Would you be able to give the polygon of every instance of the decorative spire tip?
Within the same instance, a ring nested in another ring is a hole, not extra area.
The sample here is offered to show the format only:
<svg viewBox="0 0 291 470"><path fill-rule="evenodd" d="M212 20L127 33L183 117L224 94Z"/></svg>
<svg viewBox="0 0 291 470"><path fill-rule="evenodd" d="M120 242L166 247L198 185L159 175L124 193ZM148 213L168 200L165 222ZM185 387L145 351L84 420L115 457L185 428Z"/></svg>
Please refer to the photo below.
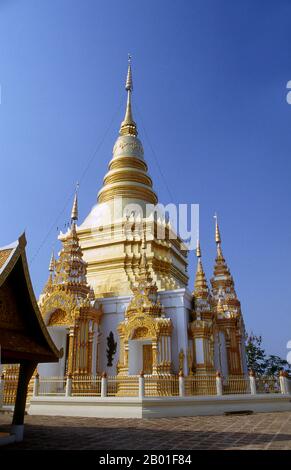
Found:
<svg viewBox="0 0 291 470"><path fill-rule="evenodd" d="M74 221L78 220L78 192L79 184L77 181L76 188L73 204L71 215L71 221Z"/></svg>
<svg viewBox="0 0 291 470"><path fill-rule="evenodd" d="M55 266L55 262L54 251L53 249L49 265L49 272L52 272L50 273L54 272Z"/></svg>
<svg viewBox="0 0 291 470"><path fill-rule="evenodd" d="M220 244L221 242L220 229L219 231L218 218L216 212L214 216L215 220L215 240L217 244Z"/></svg>
<svg viewBox="0 0 291 470"><path fill-rule="evenodd" d="M131 66L131 56L132 55L128 54L128 70L127 74L126 83L125 87L127 91L131 91L132 93L133 87L132 75Z"/></svg>
<svg viewBox="0 0 291 470"><path fill-rule="evenodd" d="M125 88L127 92L127 102L125 116L123 121L122 121L119 133L121 135L130 135L137 136L138 133L136 124L133 119L131 104L131 95L133 88L132 74L131 67L131 57L129 54L128 63L128 68L126 80Z"/></svg>
<svg viewBox="0 0 291 470"><path fill-rule="evenodd" d="M201 258L201 252L200 243L199 239L197 239L197 243L196 254L197 258Z"/></svg>

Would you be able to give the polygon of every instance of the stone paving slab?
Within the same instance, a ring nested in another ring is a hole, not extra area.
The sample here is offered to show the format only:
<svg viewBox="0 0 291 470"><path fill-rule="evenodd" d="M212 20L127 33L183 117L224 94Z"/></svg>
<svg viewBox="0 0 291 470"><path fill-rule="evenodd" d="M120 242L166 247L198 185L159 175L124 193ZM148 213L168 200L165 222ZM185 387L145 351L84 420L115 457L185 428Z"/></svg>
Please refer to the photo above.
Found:
<svg viewBox="0 0 291 470"><path fill-rule="evenodd" d="M278 413L260 413L249 415L180 417L176 418L144 419L109 419L41 416L25 416L25 438L23 442L2 447L1 452L5 450L21 450L25 449L40 450L48 449L53 450L131 450L135 449L150 450L183 450L200 449L249 450L256 449L265 450L270 449L291 450L291 412L282 412ZM5 432L10 430L11 415L0 414L0 431Z"/></svg>

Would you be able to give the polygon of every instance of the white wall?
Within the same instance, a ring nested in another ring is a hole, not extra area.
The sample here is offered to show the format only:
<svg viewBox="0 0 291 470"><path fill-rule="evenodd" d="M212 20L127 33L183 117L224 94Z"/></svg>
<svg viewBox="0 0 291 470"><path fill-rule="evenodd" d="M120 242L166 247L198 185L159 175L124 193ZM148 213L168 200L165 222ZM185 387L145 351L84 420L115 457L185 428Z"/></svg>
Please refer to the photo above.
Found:
<svg viewBox="0 0 291 470"><path fill-rule="evenodd" d="M109 375L116 375L116 367L119 357L119 336L117 330L119 323L124 320L124 315L126 308L130 301L130 296L120 296L118 297L106 298L98 300L102 305L103 309L103 314L100 325L99 349L100 355L99 363L101 374L104 370ZM114 339L117 343L117 349L115 354L113 357L112 367L107 367L107 356L106 352L107 348L107 338L109 335L110 331L113 331Z"/></svg>
<svg viewBox="0 0 291 470"><path fill-rule="evenodd" d="M172 354L173 368L175 373L179 373L179 353L182 348L185 356L184 359L184 374L188 370L187 365L188 334L188 324L190 320L191 304L191 295L189 291L185 289L178 289L171 291L163 291L159 293L159 298L163 306L164 304L166 317L169 317L172 321L174 327L172 337Z"/></svg>
<svg viewBox="0 0 291 470"><path fill-rule="evenodd" d="M55 363L42 363L38 365L38 372L40 376L63 376L64 374L65 363L66 351L66 344L67 328L62 326L58 327L57 325L53 327L48 327L48 330L52 339L56 345L57 349L63 348L64 352L63 357L59 359L59 361Z"/></svg>
<svg viewBox="0 0 291 470"><path fill-rule="evenodd" d="M102 304L104 313L101 321L100 328L101 333L99 351L100 349L100 371L106 371L108 375L116 375L116 366L119 356L119 336L117 330L118 324L124 320L125 311L131 299L131 296L119 296L117 297L106 298L98 300ZM185 372L187 368L188 329L189 315L191 308L191 294L185 289L178 289L176 290L159 292L159 298L162 304L165 308L165 316L171 318L174 326L172 341L172 356L174 368L174 372L178 373L179 367L179 362L178 355L181 348L183 348L185 355ZM106 354L107 346L107 338L111 330L113 332L115 341L117 341L117 350L113 360L113 367L107 367L107 358ZM136 369L136 365L132 365L132 370ZM138 368L139 373L142 367Z"/></svg>
<svg viewBox="0 0 291 470"><path fill-rule="evenodd" d="M222 374L224 377L228 376L228 367L227 356L226 345L225 336L224 332L219 332L219 336L221 348L221 361L222 371L221 369Z"/></svg>

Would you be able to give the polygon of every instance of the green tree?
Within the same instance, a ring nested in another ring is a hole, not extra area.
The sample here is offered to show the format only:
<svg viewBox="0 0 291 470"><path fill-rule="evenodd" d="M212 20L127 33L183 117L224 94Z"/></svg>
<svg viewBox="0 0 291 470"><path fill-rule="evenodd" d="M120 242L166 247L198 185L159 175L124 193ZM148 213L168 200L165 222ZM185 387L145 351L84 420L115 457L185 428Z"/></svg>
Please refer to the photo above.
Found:
<svg viewBox="0 0 291 470"><path fill-rule="evenodd" d="M246 349L247 361L248 369L254 371L256 375L262 375L265 373L266 365L266 356L265 351L262 346L262 336L257 336L252 333L247 337L246 344Z"/></svg>
<svg viewBox="0 0 291 470"><path fill-rule="evenodd" d="M246 349L247 361L248 369L254 371L257 376L273 376L279 374L280 370L284 370L289 373L291 373L291 367L287 361L275 355L271 355L267 356L262 346L262 336L257 336L252 333L247 337L246 344Z"/></svg>
<svg viewBox="0 0 291 470"><path fill-rule="evenodd" d="M287 361L275 355L271 355L267 357L266 362L265 371L265 375L271 375L269 376L278 375L280 371L280 370L284 370L288 372L289 374L290 370L290 366Z"/></svg>

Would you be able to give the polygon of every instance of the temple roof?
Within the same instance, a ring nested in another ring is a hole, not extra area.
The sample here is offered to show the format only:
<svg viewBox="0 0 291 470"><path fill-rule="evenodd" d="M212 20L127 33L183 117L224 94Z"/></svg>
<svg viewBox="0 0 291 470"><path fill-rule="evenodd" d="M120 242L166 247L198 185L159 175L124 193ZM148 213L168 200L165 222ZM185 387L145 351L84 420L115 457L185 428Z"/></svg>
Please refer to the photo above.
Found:
<svg viewBox="0 0 291 470"><path fill-rule="evenodd" d="M10 245L0 248L0 333L1 359L3 363L18 363L24 360L29 360L37 362L56 362L60 355L49 334L44 323L35 298L30 278L25 251L26 241L24 233L17 241Z"/></svg>
<svg viewBox="0 0 291 470"><path fill-rule="evenodd" d="M9 261L9 259L12 255L16 248L18 243L16 242L13 243L7 246L0 248L0 274L4 269L6 265Z"/></svg>

